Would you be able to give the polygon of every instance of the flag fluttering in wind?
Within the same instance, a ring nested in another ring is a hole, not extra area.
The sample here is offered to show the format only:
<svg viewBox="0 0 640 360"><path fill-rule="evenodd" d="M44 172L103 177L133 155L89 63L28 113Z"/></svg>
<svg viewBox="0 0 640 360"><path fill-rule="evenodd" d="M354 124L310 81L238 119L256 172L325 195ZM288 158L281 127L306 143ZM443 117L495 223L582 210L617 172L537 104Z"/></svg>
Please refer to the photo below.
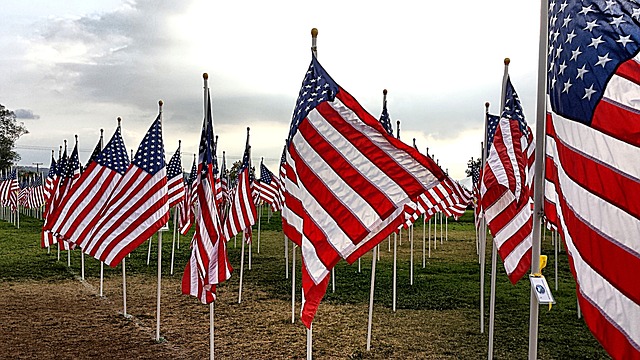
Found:
<svg viewBox="0 0 640 360"><path fill-rule="evenodd" d="M215 199L215 182L213 168L213 149L214 143L210 96L207 88L207 100L205 116L202 129L199 149L198 168L198 175L196 179L195 189L199 205L196 215L196 226L194 236L191 243L191 254L182 278L182 294L196 296L203 303L210 303L215 300L215 293L216 285L229 279L231 275L231 267L227 257L226 246L226 240L223 234L221 222Z"/></svg>
<svg viewBox="0 0 640 360"><path fill-rule="evenodd" d="M83 246L83 251L113 267L119 264L122 259L167 223L169 218L168 196L165 157L162 135L162 112L160 111L142 141L135 155L126 171L113 190L99 215L99 220L88 235Z"/></svg>
<svg viewBox="0 0 640 360"><path fill-rule="evenodd" d="M287 237L301 243L303 259L302 281L305 297L302 313L302 322L309 328L322 297L325 293L330 271L341 258L351 263L370 250L404 223L405 205L414 203L419 195L440 183L446 176L433 161L407 145L389 135L378 120L365 111L355 99L340 87L325 71L314 56L302 84L292 119L286 152L285 207L289 212L285 229Z"/></svg>
<svg viewBox="0 0 640 360"><path fill-rule="evenodd" d="M41 247L48 247L59 242L58 237L49 230L45 230L50 228L53 223L51 216L55 211L62 195L60 185L65 174L65 170L67 167L68 158L66 148L66 139L64 152L61 153L55 167L55 173L52 178L52 182L50 196L45 206L44 223L41 235Z"/></svg>
<svg viewBox="0 0 640 360"><path fill-rule="evenodd" d="M544 213L547 220L557 227L565 243L576 286L581 311L590 330L612 357L618 359L640 359L640 289L638 278L640 271L640 142L640 55L640 7L633 1L597 1L581 2L572 0L562 3L551 3L549 9L548 95L549 103L546 126L545 193Z"/></svg>
<svg viewBox="0 0 640 360"><path fill-rule="evenodd" d="M195 208L197 205L197 195L196 186L198 173L195 156L192 165L189 177L185 182L185 197L179 205L179 226L181 235L186 235L193 224L195 220Z"/></svg>
<svg viewBox="0 0 640 360"><path fill-rule="evenodd" d="M281 209L280 198L280 181L265 165L261 163L260 166L260 173L261 175L259 180L255 181L255 186L259 194L260 199L271 206L272 211L277 211Z"/></svg>
<svg viewBox="0 0 640 360"><path fill-rule="evenodd" d="M74 187L61 201L53 213L49 215L47 224L43 228L52 232L62 238L74 243L84 249L87 245L89 234L101 218L104 206L129 167L130 163L121 133L121 128L119 125L111 139L93 161L89 162L88 166L76 183Z"/></svg>
<svg viewBox="0 0 640 360"><path fill-rule="evenodd" d="M241 166L238 170L238 179L234 196L231 202L229 212L224 227L225 236L227 240L239 233L255 224L257 219L257 211L254 200L252 196L252 188L250 180L250 157L249 134L247 130L247 140Z"/></svg>
<svg viewBox="0 0 640 360"><path fill-rule="evenodd" d="M503 111L492 141L482 175L481 194L481 204L488 225L510 281L515 284L530 269L533 221L531 204L532 200L533 164L535 144L531 130L526 123L518 97L509 79L507 77Z"/></svg>
<svg viewBox="0 0 640 360"><path fill-rule="evenodd" d="M185 188L183 178L181 158L181 150L179 145L177 150L171 158L167 167L167 180L169 203L169 207L173 207L183 200L185 196Z"/></svg>

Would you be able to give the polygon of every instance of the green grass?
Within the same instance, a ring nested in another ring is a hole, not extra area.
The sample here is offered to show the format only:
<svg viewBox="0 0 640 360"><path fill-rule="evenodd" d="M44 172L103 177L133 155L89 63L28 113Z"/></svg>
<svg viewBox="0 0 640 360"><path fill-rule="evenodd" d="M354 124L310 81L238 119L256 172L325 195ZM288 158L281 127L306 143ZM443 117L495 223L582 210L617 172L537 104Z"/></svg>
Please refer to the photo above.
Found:
<svg viewBox="0 0 640 360"><path fill-rule="evenodd" d="M414 232L414 285L409 285L409 242L404 229L402 245L398 247L397 308L410 310L461 311L470 319L469 326L456 329L457 343L451 345L452 353L461 358L485 358L487 343L487 329L484 334L479 334L479 266L475 249L475 236L472 213L468 212L459 222L449 221L448 240L432 249L425 268L422 267L422 221L417 222ZM553 292L557 302L549 312L546 307L540 307L538 356L545 359L599 359L609 357L593 337L582 319L577 319L575 284L569 270L566 253L561 252L559 258L559 277L558 290ZM80 256L78 251L72 251L71 272L67 269L65 251L58 262L54 249L50 254L39 247L41 221L24 216L19 230L4 221L0 221L0 282L32 280L53 282L80 274ZM501 262L497 261L495 349L496 358L521 359L527 356L530 288L526 277L514 286L508 280ZM244 281L265 292L269 297L290 301L292 282L284 277L283 242L280 219L277 213L267 222L266 209L261 224L261 252L257 253L257 231L254 226L252 271L245 271ZM342 304L368 304L371 273L371 253L363 256L359 273L357 261L351 265L341 261L336 267L336 293L332 292L330 283L323 303ZM375 306L392 307L392 258L386 238L380 243L381 258L377 265L375 291ZM127 273L156 276L157 241L154 236L151 266L146 265L148 243L144 243L127 258ZM234 238L227 243L229 259L235 268L231 279L219 287L219 291L233 291L238 287L241 242L239 236L234 247ZM188 244L191 238L182 236L180 249L176 251L175 277L180 277L190 252ZM553 249L548 235L542 245L542 252L549 255L549 263L544 272L552 289L555 285L553 277ZM489 309L491 242L486 251L485 321L488 325ZM163 276L169 276L171 249L171 232L165 232L163 243ZM88 278L97 278L99 274L99 261L87 256L85 273ZM120 276L120 267L113 269L105 269L105 276ZM300 262L298 249L296 278L300 284ZM249 261L245 256L245 270Z"/></svg>

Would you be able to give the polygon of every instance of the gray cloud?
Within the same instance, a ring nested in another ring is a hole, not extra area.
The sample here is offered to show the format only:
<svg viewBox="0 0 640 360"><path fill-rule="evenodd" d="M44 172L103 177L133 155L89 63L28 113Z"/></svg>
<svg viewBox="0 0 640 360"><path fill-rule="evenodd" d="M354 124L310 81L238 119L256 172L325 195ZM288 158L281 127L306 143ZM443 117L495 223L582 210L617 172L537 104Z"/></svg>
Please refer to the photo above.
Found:
<svg viewBox="0 0 640 360"><path fill-rule="evenodd" d="M25 109L15 109L14 112L16 116L17 119L21 119L36 120L40 118L40 115L34 114L33 110Z"/></svg>

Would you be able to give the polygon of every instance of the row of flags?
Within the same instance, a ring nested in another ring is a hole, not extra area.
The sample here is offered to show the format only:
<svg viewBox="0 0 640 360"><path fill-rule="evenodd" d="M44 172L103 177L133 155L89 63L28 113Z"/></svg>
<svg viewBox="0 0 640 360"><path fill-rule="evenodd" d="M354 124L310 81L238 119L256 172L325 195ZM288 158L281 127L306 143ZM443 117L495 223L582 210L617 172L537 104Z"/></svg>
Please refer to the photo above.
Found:
<svg viewBox="0 0 640 360"><path fill-rule="evenodd" d="M536 144L544 148L541 172L534 174L543 178L542 194L534 197L533 191L535 146L531 129L526 124L518 98L508 78L503 91L505 97L500 117L487 114L486 162L480 174L474 174L474 182L479 199L476 213L486 219L510 280L516 283L530 268L533 231L533 198L542 198L543 219L549 227L558 230L565 244L572 273L575 279L579 305L589 329L612 357L618 359L640 359L640 290L635 274L640 273L640 202L637 195L640 188L640 123L638 119L640 107L640 7L631 2L619 1L567 1L549 3L548 20L548 39L546 72L539 75L546 76L546 117L544 137Z"/></svg>

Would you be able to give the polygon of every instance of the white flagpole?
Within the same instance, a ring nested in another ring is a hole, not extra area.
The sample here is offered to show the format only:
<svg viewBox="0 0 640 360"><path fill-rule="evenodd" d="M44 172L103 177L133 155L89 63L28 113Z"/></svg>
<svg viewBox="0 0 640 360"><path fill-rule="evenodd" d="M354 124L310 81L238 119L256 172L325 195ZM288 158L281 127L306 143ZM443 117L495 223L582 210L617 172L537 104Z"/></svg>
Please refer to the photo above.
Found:
<svg viewBox="0 0 640 360"><path fill-rule="evenodd" d="M378 251L377 247L374 247L373 252L371 275L370 298L369 305L368 321L367 336L367 351L370 351L371 345L372 324L373 304L374 296L375 280L376 262L376 258Z"/></svg>
<svg viewBox="0 0 640 360"><path fill-rule="evenodd" d="M257 253L260 254L260 248L261 230L261 217L263 205L262 204L259 206L258 219L258 227L257 225L258 230L257 247Z"/></svg>
<svg viewBox="0 0 640 360"><path fill-rule="evenodd" d="M173 275L174 269L174 265L176 238L177 223L178 211L178 207L174 206L173 236L172 241L171 255L170 274Z"/></svg>
<svg viewBox="0 0 640 360"><path fill-rule="evenodd" d="M361 273L361 258L358 258L358 273Z"/></svg>
<svg viewBox="0 0 640 360"><path fill-rule="evenodd" d="M393 296L392 304L393 312L397 311L396 310L396 306L397 284L397 240L398 234L394 233L393 259L393 292L392 296Z"/></svg>
<svg viewBox="0 0 640 360"><path fill-rule="evenodd" d="M147 265L150 265L151 248L152 242L152 235L149 239L148 255L147 258Z"/></svg>
<svg viewBox="0 0 640 360"><path fill-rule="evenodd" d="M480 332L484 334L484 300L485 282L486 250L486 234L487 230L486 225L486 221L482 211L480 222L480 228L481 230L479 235L480 247L480 320ZM487 138L487 121L490 103L486 101L485 106L484 133L484 139L481 143L481 169L484 169L486 158L485 141ZM478 181L482 182L481 179Z"/></svg>
<svg viewBox="0 0 640 360"><path fill-rule="evenodd" d="M250 244L249 242L248 251L248 270L251 270L252 268L252 252L253 240L252 238ZM243 237L243 242L244 240L244 235Z"/></svg>
<svg viewBox="0 0 640 360"><path fill-rule="evenodd" d="M69 246L69 249L67 251L67 264L69 268L70 266L70 257L71 249ZM59 241L61 241L60 239Z"/></svg>
<svg viewBox="0 0 640 360"><path fill-rule="evenodd" d="M548 27L548 0L542 0L540 11L540 26L538 72L536 118L536 139L534 176L534 188L533 193L534 201L533 220L531 273L539 272L540 264L540 255L541 239L540 226L542 219L544 191L544 185L545 169L544 169L546 133L545 125L546 123L546 72ZM538 325L539 305L533 287L531 287L530 300L529 348L528 355L528 359L537 359Z"/></svg>
<svg viewBox="0 0 640 360"><path fill-rule="evenodd" d="M414 236L413 223L408 230L408 235L410 242L410 285L413 285L413 281L414 259L414 249L413 234Z"/></svg>
<svg viewBox="0 0 640 360"><path fill-rule="evenodd" d="M289 277L289 268L288 249L288 240L286 236L286 235L283 236L284 240L284 248L285 268L285 278L288 279Z"/></svg>
<svg viewBox="0 0 640 360"><path fill-rule="evenodd" d="M434 235L433 237L434 243L434 250L437 250L437 221L439 214L437 211L434 215L433 220L434 220L433 223L434 226L433 231Z"/></svg>
<svg viewBox="0 0 640 360"><path fill-rule="evenodd" d="M294 323L295 321L295 283L296 285L295 268L296 270L295 262L296 256L295 258L296 249L297 245L293 244L292 249L292 268L291 272L292 284L292 291L291 289L292 298L291 307L292 305L291 312L291 322Z"/></svg>
<svg viewBox="0 0 640 360"><path fill-rule="evenodd" d="M432 221L431 216L429 220L428 238L428 257L431 258L431 225Z"/></svg>
<svg viewBox="0 0 640 360"><path fill-rule="evenodd" d="M494 328L495 318L495 293L496 281L497 247L494 240L492 243L492 259L491 270L490 299L489 334L488 355L488 359L493 359ZM500 117L504 111L506 92L506 87L508 76L508 69L510 62L510 58L504 58L504 71L502 84L500 108ZM487 144L487 148L489 148L489 144ZM486 156L485 161L486 163Z"/></svg>
<svg viewBox="0 0 640 360"><path fill-rule="evenodd" d="M16 221L17 229L21 228L20 227L20 205L18 202L16 212ZM16 166L16 177L18 177L18 170ZM77 140L77 137L76 138Z"/></svg>
<svg viewBox="0 0 640 360"><path fill-rule="evenodd" d="M241 265L240 272L239 285L238 304L240 304L242 299L242 289L243 281L244 263L245 243L245 234L244 236L245 231L243 230L242 234L241 245Z"/></svg>
<svg viewBox="0 0 640 360"><path fill-rule="evenodd" d="M552 237L555 237L554 246L554 250L555 254L554 258L555 266L555 289L557 292L558 288L558 239L558 232L556 231L552 231Z"/></svg>
<svg viewBox="0 0 640 360"><path fill-rule="evenodd" d="M309 329L307 329L307 360L312 360L312 336L313 324L311 324Z"/></svg>
<svg viewBox="0 0 640 360"><path fill-rule="evenodd" d="M445 240L448 241L448 217L449 216L445 217Z"/></svg>
<svg viewBox="0 0 640 360"><path fill-rule="evenodd" d="M210 359L213 360L214 358L214 313L215 307L214 303L216 302L211 302L210 305Z"/></svg>
<svg viewBox="0 0 640 360"><path fill-rule="evenodd" d="M59 239L57 242L58 247L57 248L57 261L60 261L60 257L61 247Z"/></svg>
<svg viewBox="0 0 640 360"><path fill-rule="evenodd" d="M441 246L443 243L443 221L444 213L441 213L440 216L440 240Z"/></svg>
<svg viewBox="0 0 640 360"><path fill-rule="evenodd" d="M422 259L422 267L425 268L426 268L426 216L427 215L423 214L423 236Z"/></svg>
<svg viewBox="0 0 640 360"><path fill-rule="evenodd" d="M389 234L388 241L388 252L391 252L391 237Z"/></svg>
<svg viewBox="0 0 640 360"><path fill-rule="evenodd" d="M104 262L100 260L100 277L99 296L101 297L103 296L104 280ZM104 129L100 129L100 134L101 132L100 139L100 148L102 152L104 146L103 141L104 143L103 137ZM117 119L118 123L118 127L120 127L121 119L119 116Z"/></svg>
<svg viewBox="0 0 640 360"><path fill-rule="evenodd" d="M84 253L85 252L81 251L81 280L85 281L85 264Z"/></svg>
<svg viewBox="0 0 640 360"><path fill-rule="evenodd" d="M128 317L127 312L127 301L126 280L126 269L125 262L126 258L122 258L122 277L123 283L122 281L123 291L123 315L126 319Z"/></svg>
<svg viewBox="0 0 640 360"><path fill-rule="evenodd" d="M162 241L163 229L158 230L158 241L157 272L157 292L156 325L156 341L160 341L160 324L161 302L161 280L162 258ZM162 114L162 110L163 102L161 99L159 102L159 112L161 116ZM162 122L162 117L161 117L160 121Z"/></svg>
<svg viewBox="0 0 640 360"><path fill-rule="evenodd" d="M332 288L332 292L335 293L335 267L331 269Z"/></svg>

